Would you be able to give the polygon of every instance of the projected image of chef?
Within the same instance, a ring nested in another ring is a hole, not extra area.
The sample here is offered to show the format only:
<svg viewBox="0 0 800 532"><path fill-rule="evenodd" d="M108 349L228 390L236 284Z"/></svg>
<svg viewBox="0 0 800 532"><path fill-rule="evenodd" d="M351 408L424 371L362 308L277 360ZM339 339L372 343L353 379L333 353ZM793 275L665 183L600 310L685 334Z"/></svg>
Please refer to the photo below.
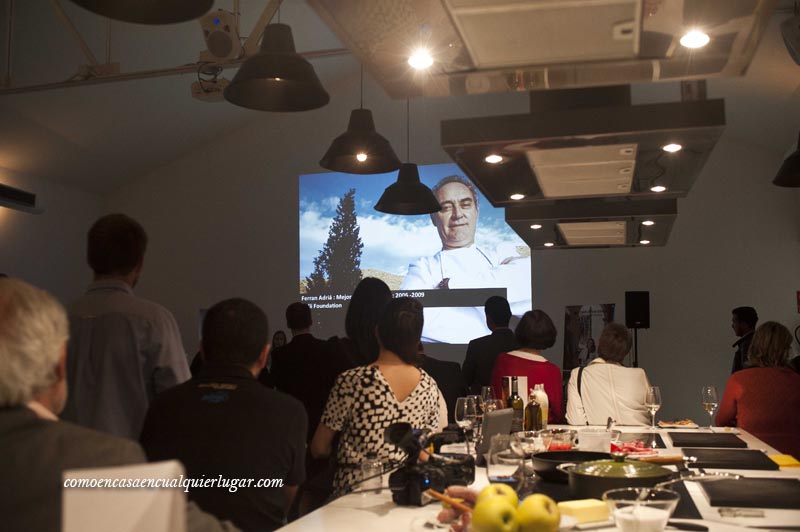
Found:
<svg viewBox="0 0 800 532"><path fill-rule="evenodd" d="M473 185L463 177L453 175L442 178L432 189L442 208L440 212L431 214L431 220L437 231L443 248L432 256L422 257L409 265L408 272L402 283L401 290L429 289L506 288L513 314L520 315L530 309L531 300L530 287L530 261L528 256L522 256L516 247L507 245L494 249L485 249L474 240L479 221L480 205ZM475 332L475 337L488 334L482 307L449 308L426 309L424 340L463 343L465 330Z"/></svg>

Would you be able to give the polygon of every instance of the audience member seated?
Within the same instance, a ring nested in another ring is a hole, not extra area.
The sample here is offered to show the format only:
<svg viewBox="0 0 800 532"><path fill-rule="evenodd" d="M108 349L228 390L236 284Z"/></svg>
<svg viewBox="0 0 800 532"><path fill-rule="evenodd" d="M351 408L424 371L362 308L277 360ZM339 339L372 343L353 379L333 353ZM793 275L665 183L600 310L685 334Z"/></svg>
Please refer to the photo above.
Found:
<svg viewBox="0 0 800 532"><path fill-rule="evenodd" d="M492 334L477 338L469 342L462 370L468 386L472 394L480 394L482 386L490 386L493 367L499 354L511 351L519 346L513 331L509 327L509 322L512 315L508 301L504 298L499 296L491 296L486 301L484 307L487 326Z"/></svg>
<svg viewBox="0 0 800 532"><path fill-rule="evenodd" d="M447 414L446 420L440 419L440 425L454 422L455 405L458 398L467 395L468 388L460 367L458 363L454 362L443 361L426 355L420 351L420 362L419 367L431 376L435 381L445 401Z"/></svg>
<svg viewBox="0 0 800 532"><path fill-rule="evenodd" d="M19 280L0 277L0 449L0 467L4 489L0 498L0 513L3 517L3 530L16 531L60 532L62 522L62 473L67 470L119 466L144 463L145 457L141 447L135 442L58 420L58 416L67 399L66 370L68 327L67 316L62 306L49 294ZM190 503L187 507L187 528L190 532L236 530L230 523L220 523Z"/></svg>
<svg viewBox="0 0 800 532"><path fill-rule="evenodd" d="M728 380L716 421L719 426L738 426L782 452L800 458L800 390L800 376L787 365L793 339L788 329L780 323L769 321L756 328L750 347L748 360L745 369L735 372Z"/></svg>
<svg viewBox="0 0 800 532"><path fill-rule="evenodd" d="M190 374L178 327L172 314L161 305L136 297L133 292L141 273L148 236L139 223L123 214L111 214L98 219L88 232L87 258L95 278L84 295L69 307L71 335L67 371L70 394L63 416L65 420L128 438L138 438L147 409L156 394L188 379Z"/></svg>
<svg viewBox="0 0 800 532"><path fill-rule="evenodd" d="M141 437L142 444L150 460L178 459L182 461L190 478L225 478L282 479L282 487L249 487L231 491L227 488L192 489L188 496L203 509L222 519L229 519L244 530L273 530L284 524L284 517L297 489L304 479L304 461L307 418L301 403L291 397L261 385L255 378L265 364L269 349L267 317L258 306L244 299L229 299L216 304L208 310L202 324L201 356L205 359L200 375L159 395L148 411Z"/></svg>
<svg viewBox="0 0 800 532"><path fill-rule="evenodd" d="M573 425L605 425L610 416L620 425L644 425L649 423L649 415L644 405L649 382L643 369L623 367L621 363L630 351L632 344L631 334L627 328L617 323L609 323L604 329L599 339L598 357L594 359L585 367L572 369L568 385L567 422Z"/></svg>
<svg viewBox="0 0 800 532"><path fill-rule="evenodd" d="M423 306L412 298L397 298L388 303L377 325L377 338L379 346L379 355L374 363L349 370L340 375L329 397L323 417L311 443L311 452L316 457L331 455L334 436L341 431L341 436L336 453L337 468L334 477L334 492L338 495L357 489L361 479L360 466L370 452L375 452L383 464L403 460L404 454L398 448L384 440L384 430L395 422L409 422L414 428L436 430L438 423L439 393L435 381L426 373L418 368L418 350L423 324Z"/></svg>
<svg viewBox="0 0 800 532"><path fill-rule="evenodd" d="M345 319L345 332L347 337L338 339L339 350L347 360L348 369L371 364L378 358L379 348L375 330L378 320L386 306L393 299L388 285L379 279L371 277L366 277L359 282L353 293L348 306Z"/></svg>
<svg viewBox="0 0 800 532"><path fill-rule="evenodd" d="M552 347L555 343L557 332L550 317L542 310L533 310L525 313L515 329L515 336L520 348L499 355L494 366L491 380L495 396L502 397L502 376L526 376L529 390L519 390L520 395L528 396L530 390L537 384L542 383L547 394L549 404L548 423L559 423L563 418L561 370L542 355L540 351Z"/></svg>
<svg viewBox="0 0 800 532"><path fill-rule="evenodd" d="M308 416L307 443L310 441L319 422L329 393L339 373L349 368L331 343L315 338L311 333L312 319L310 307L306 303L295 302L286 308L286 321L292 335L291 341L282 347L273 351L271 367L269 374L271 380L277 390L289 394L303 403Z"/></svg>

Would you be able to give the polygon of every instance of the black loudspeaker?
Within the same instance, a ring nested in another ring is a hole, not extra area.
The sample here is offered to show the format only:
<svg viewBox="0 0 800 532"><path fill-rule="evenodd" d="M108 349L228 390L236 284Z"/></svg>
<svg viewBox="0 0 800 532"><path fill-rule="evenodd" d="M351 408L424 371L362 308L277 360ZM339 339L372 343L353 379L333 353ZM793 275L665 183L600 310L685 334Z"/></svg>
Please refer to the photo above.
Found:
<svg viewBox="0 0 800 532"><path fill-rule="evenodd" d="M646 329L650 327L649 291L627 291L625 294L625 313L626 327L634 329Z"/></svg>

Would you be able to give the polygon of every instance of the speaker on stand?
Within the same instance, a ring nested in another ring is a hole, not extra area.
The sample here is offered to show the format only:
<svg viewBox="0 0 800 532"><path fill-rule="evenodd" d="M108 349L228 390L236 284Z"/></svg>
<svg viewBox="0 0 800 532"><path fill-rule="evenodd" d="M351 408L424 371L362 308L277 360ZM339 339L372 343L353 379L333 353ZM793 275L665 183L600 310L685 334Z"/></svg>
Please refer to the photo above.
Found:
<svg viewBox="0 0 800 532"><path fill-rule="evenodd" d="M646 329L650 327L649 291L625 291L625 319L626 327L634 330L634 350L633 367L638 367L638 329L642 328Z"/></svg>

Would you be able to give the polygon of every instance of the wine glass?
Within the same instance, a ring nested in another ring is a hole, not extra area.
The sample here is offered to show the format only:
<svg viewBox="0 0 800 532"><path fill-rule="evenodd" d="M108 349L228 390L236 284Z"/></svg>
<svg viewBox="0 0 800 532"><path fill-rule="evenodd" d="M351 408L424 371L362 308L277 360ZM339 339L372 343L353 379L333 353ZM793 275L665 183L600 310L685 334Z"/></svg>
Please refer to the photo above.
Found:
<svg viewBox="0 0 800 532"><path fill-rule="evenodd" d="M713 422L714 416L719 406L718 393L716 387L712 385L702 386L701 393L702 406L709 416L709 430L713 432Z"/></svg>
<svg viewBox="0 0 800 532"><path fill-rule="evenodd" d="M470 452L470 434L475 422L477 414L477 406L474 397L459 397L456 402L454 416L457 425L464 431L468 455Z"/></svg>
<svg viewBox="0 0 800 532"><path fill-rule="evenodd" d="M467 413L472 416L474 432L476 439L480 436L480 432L482 425L484 406L480 395L467 395L467 399L471 400L471 404L474 405L474 410L472 409Z"/></svg>
<svg viewBox="0 0 800 532"><path fill-rule="evenodd" d="M662 402L660 390L659 386L650 386L647 391L645 401L645 406L651 415L651 430L656 430L655 421L655 414L660 409Z"/></svg>
<svg viewBox="0 0 800 532"><path fill-rule="evenodd" d="M524 454L520 443L515 436L498 434L492 437L487 458L487 475L490 483L499 483L508 485L518 492L523 487L524 479L523 464Z"/></svg>

